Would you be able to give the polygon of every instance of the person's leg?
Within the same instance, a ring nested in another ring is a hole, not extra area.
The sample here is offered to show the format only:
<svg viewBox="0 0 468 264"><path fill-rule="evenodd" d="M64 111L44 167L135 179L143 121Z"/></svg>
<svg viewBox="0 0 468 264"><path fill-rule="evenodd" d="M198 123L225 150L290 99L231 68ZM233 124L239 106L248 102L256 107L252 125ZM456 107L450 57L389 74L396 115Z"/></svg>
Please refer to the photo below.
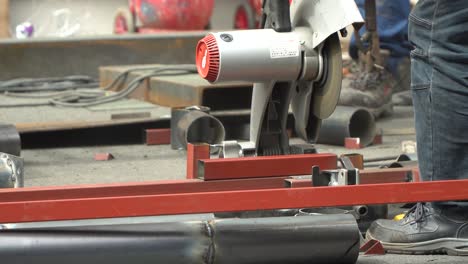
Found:
<svg viewBox="0 0 468 264"><path fill-rule="evenodd" d="M382 53L385 53L383 69L377 68L368 73L363 67L356 66L352 61L350 68L351 73L343 79L343 87L340 98L340 105L363 107L368 109L377 117L392 112L392 94L401 91L408 91L410 82L409 73L409 55L410 47L407 37L407 31L408 17L410 10L409 0L376 0L377 10L377 27ZM351 40L349 52L351 57L360 64L358 56L358 50L354 36ZM365 0L355 0L363 16L365 17ZM411 100L398 100L404 104L411 104ZM365 33L366 29L362 28L360 32L361 36Z"/></svg>
<svg viewBox="0 0 468 264"><path fill-rule="evenodd" d="M387 63L387 67L393 74L397 74L397 67L401 59L409 56L410 46L407 36L408 22L408 18L410 11L410 5L409 0L376 0L377 10L377 27L381 48L389 51L390 53ZM353 35L352 37L349 50L350 56L354 59L358 59L358 49ZM364 11L365 0L355 0L363 17L365 17L365 9ZM360 31L361 36L366 30L364 26Z"/></svg>
<svg viewBox="0 0 468 264"><path fill-rule="evenodd" d="M464 37L468 23L468 0L420 0L410 17L409 36L414 49L411 53L411 80L418 148L418 158L422 181L468 179L468 140L465 135L468 127L468 38ZM369 228L368 237L380 240L386 249L398 253L437 253L444 252L463 255L468 255L468 209L463 202L436 203L429 206L419 204L400 221L378 220Z"/></svg>

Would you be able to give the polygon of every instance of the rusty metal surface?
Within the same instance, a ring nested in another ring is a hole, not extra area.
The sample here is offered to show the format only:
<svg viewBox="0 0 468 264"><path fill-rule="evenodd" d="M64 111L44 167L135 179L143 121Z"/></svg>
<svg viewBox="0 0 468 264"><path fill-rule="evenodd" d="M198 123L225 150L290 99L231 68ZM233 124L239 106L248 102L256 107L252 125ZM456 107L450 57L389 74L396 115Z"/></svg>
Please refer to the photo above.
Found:
<svg viewBox="0 0 468 264"><path fill-rule="evenodd" d="M209 106L212 110L231 109L239 109L250 108L252 92L252 84L244 82L235 82L219 84L211 84L196 74L186 74L184 75L173 75L153 77L150 81L145 82L132 93L129 97L148 101L160 105L170 107L185 107L195 105ZM121 73L131 68L146 66L161 66L159 65L133 65L131 66L116 66L100 67L100 82L103 87L109 84ZM130 73L126 83L144 74L143 72ZM115 90L121 90L124 86L122 85Z"/></svg>
<svg viewBox="0 0 468 264"><path fill-rule="evenodd" d="M22 77L39 77L62 76L76 74L88 75L98 77L98 67L105 65L123 65L143 63L165 63L178 64L195 62L194 51L198 40L204 36L205 32L184 32L182 33L163 33L152 35L99 36L99 37L56 38L44 39L16 40L5 39L0 41L0 80L4 80Z"/></svg>

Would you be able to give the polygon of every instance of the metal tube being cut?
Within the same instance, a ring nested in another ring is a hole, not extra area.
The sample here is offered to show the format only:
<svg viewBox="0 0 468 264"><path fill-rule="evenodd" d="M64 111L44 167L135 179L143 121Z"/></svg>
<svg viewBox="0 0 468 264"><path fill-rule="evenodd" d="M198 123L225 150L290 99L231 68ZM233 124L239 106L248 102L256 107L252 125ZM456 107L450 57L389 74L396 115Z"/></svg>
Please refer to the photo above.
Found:
<svg viewBox="0 0 468 264"><path fill-rule="evenodd" d="M216 220L213 227L215 252L214 263L232 264L247 263L355 263L359 254L360 233L355 218L351 215L340 214L342 215L323 215L288 217L254 218L248 219L232 219Z"/></svg>
<svg viewBox="0 0 468 264"><path fill-rule="evenodd" d="M338 106L332 115L328 118L322 121L322 122L317 143L324 144L336 145L343 146L346 137L360 138L360 145L366 146L372 143L376 134L376 124L373 115L365 109L345 106Z"/></svg>
<svg viewBox="0 0 468 264"><path fill-rule="evenodd" d="M0 230L0 257L4 263L73 264L92 263L111 264L130 263L134 264L147 263L191 263L210 264L239 263L356 263L359 251L359 232L355 219L350 215L315 215L313 216L281 217L251 218L245 219L232 218L207 221L193 221L173 223L114 225L20 230Z"/></svg>

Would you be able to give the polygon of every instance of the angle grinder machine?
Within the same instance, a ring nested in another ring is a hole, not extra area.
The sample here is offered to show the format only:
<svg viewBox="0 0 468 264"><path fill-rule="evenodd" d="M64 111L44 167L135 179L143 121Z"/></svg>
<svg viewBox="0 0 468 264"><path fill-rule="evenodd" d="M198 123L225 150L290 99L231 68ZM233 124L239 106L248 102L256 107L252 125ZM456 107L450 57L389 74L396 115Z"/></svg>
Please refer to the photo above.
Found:
<svg viewBox="0 0 468 264"><path fill-rule="evenodd" d="M239 146L239 156L254 155L282 155L292 153L286 127L288 115L290 108L295 118L295 132L301 138L311 143L315 142L322 120L330 116L338 103L342 80L342 55L339 34L346 34L346 27L352 25L359 28L363 20L354 1L344 0L325 1L315 0L293 0L290 5L289 0L264 0L263 5L262 29L232 31L212 33L200 40L196 49L196 62L199 75L212 83L231 81L249 81L254 83L250 125L250 140L246 143L233 143Z"/></svg>

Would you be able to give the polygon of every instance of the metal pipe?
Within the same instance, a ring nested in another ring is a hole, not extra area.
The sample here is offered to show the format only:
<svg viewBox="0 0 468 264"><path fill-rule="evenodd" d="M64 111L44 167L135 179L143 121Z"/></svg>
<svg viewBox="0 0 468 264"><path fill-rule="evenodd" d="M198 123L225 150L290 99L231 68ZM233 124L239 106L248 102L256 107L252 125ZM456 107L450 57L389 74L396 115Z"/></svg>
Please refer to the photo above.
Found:
<svg viewBox="0 0 468 264"><path fill-rule="evenodd" d="M145 263L202 263L207 249L211 244L210 238L201 231L206 230L204 222L176 223L170 223L154 225L137 225L109 227L87 227L51 230L5 231L0 231L0 255L4 263L71 264L94 263L110 264Z"/></svg>
<svg viewBox="0 0 468 264"><path fill-rule="evenodd" d="M353 210L354 210L356 215L360 218L357 219L360 219L368 214L369 209L368 208L366 205L361 205L357 206L353 206Z"/></svg>
<svg viewBox="0 0 468 264"><path fill-rule="evenodd" d="M0 230L0 256L5 263L45 263L49 264L108 263L198 263L203 264L286 263L355 263L359 253L359 231L353 215L311 215L294 217L275 217L240 219L236 218L172 223L63 227L43 229L15 230Z"/></svg>
<svg viewBox="0 0 468 264"><path fill-rule="evenodd" d="M187 143L197 143L218 144L222 143L225 138L225 130L223 124L216 118L208 113L209 109L202 108L198 109L192 109L189 108L185 109L176 109L172 111L171 122L171 146L175 149L182 148L187 149Z"/></svg>
<svg viewBox="0 0 468 264"><path fill-rule="evenodd" d="M360 236L356 221L352 215L338 214L334 215L320 215L289 217L255 218L247 219L231 219L215 220L213 225L214 241L214 263L232 264L245 263L355 263L359 254L359 246Z"/></svg>
<svg viewBox="0 0 468 264"><path fill-rule="evenodd" d="M21 148L21 143L20 136L15 126L10 124L0 124L0 152L6 153L9 154L16 156L20 156Z"/></svg>
<svg viewBox="0 0 468 264"><path fill-rule="evenodd" d="M344 145L345 138L349 137L360 138L360 145L366 146L372 143L376 134L376 124L373 115L367 110L360 108L342 106L338 106L333 114L328 118L322 121L322 124L319 132L319 136L317 142L321 144L340 145L340 146Z"/></svg>
<svg viewBox="0 0 468 264"><path fill-rule="evenodd" d="M58 221L31 222L23 223L16 223L0 224L0 230L4 229L15 230L29 230L33 229L37 230L40 229L49 230L53 228L56 229L62 228L63 229L82 227L113 226L134 224L132 225L143 224L148 224L167 223L176 222L199 221L207 221L215 219L215 214L182 214L180 215L147 216L135 217L105 218L97 219L72 220Z"/></svg>

